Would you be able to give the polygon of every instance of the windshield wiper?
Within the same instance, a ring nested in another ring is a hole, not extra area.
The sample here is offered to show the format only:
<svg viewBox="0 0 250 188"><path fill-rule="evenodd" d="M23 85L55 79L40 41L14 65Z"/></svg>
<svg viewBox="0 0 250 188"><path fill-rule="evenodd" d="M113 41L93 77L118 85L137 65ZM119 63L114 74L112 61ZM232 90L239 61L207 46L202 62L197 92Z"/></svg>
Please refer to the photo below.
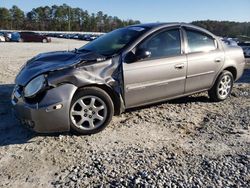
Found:
<svg viewBox="0 0 250 188"><path fill-rule="evenodd" d="M92 52L90 50L82 49L78 50L80 49L75 48L73 52L76 53L90 52Z"/></svg>
<svg viewBox="0 0 250 188"><path fill-rule="evenodd" d="M91 52L91 50L85 49L74 49L78 51L76 52Z"/></svg>
<svg viewBox="0 0 250 188"><path fill-rule="evenodd" d="M99 55L103 56L107 57L106 58L111 56L112 55L98 53L97 52L86 49L79 49L75 48L74 53L81 53L88 52L92 52Z"/></svg>

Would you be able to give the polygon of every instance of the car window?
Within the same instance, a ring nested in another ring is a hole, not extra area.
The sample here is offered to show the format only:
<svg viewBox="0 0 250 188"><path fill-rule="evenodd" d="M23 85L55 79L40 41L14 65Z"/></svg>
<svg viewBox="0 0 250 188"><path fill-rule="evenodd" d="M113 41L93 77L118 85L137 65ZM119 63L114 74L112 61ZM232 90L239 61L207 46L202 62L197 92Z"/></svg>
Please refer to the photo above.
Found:
<svg viewBox="0 0 250 188"><path fill-rule="evenodd" d="M129 44L135 40L149 29L142 27L132 26L130 27L129 27L118 29L106 34L91 42L80 48L79 51L86 50L96 52L96 53L108 56L112 55L119 52Z"/></svg>
<svg viewBox="0 0 250 188"><path fill-rule="evenodd" d="M169 30L161 32L147 39L142 43L138 46L137 50L143 49L144 50L151 52L151 54L150 58L159 58L169 56L173 56L180 55L181 53L181 44L180 33L179 29L175 29L173 30Z"/></svg>
<svg viewBox="0 0 250 188"><path fill-rule="evenodd" d="M211 51L216 49L215 40L210 36L204 33L203 33L196 31L190 30L186 30L187 38L188 41L189 53L196 52L204 52Z"/></svg>

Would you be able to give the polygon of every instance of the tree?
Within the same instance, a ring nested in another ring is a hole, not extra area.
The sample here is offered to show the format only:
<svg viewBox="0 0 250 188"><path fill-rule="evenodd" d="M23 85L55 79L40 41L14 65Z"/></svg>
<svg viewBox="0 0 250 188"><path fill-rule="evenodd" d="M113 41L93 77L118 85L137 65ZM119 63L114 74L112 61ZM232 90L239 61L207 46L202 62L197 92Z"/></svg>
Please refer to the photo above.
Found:
<svg viewBox="0 0 250 188"><path fill-rule="evenodd" d="M0 29L34 30L62 31L83 31L102 32L106 32L122 27L129 25L139 24L140 21L131 19L127 20L122 20L115 16L110 16L100 11L96 13L90 13L86 10L79 8L72 8L66 4L58 6L58 5L40 7L34 8L25 15L23 11L16 6L14 6L9 10L0 6ZM217 21L207 20L205 21L197 21L191 22L195 25L200 26L216 34L216 35L224 37L224 36L235 37L241 36L244 37L250 37L250 22L245 22L241 23L237 22L221 21Z"/></svg>
<svg viewBox="0 0 250 188"><path fill-rule="evenodd" d="M26 14L25 25L26 29L31 30L36 30L37 27L38 29L38 22L37 15L35 11L35 9L34 9Z"/></svg>
<svg viewBox="0 0 250 188"><path fill-rule="evenodd" d="M14 6L9 10L5 8L0 8L0 14L1 18L0 23L0 29L34 30L69 31L80 31L107 32L117 28L137 23L141 23L139 21L129 20L122 20L117 17L113 17L103 13L102 10L96 13L89 14L88 11L84 10L80 8L73 8L67 5L68 4L64 4L59 6L55 5L51 6L52 7L47 6L34 8L25 15L23 11L16 6Z"/></svg>
<svg viewBox="0 0 250 188"><path fill-rule="evenodd" d="M245 22L241 23L237 22L221 21L215 21L208 20L204 21L196 21L192 22L193 24L204 28L219 36L224 37L233 37L246 36L250 36L250 22Z"/></svg>
<svg viewBox="0 0 250 188"><path fill-rule="evenodd" d="M8 9L4 8L0 8L0 19L1 17L0 22L0 28L7 29L11 27L10 22L11 24L11 15Z"/></svg>
<svg viewBox="0 0 250 188"><path fill-rule="evenodd" d="M23 28L23 25L25 17L24 12L16 6L15 5L8 11L10 11L11 17L11 28L9 29L14 29L18 30Z"/></svg>
<svg viewBox="0 0 250 188"><path fill-rule="evenodd" d="M81 15L82 24L80 28L80 31L88 31L92 29L90 26L90 18L89 20L90 17L88 11L83 11Z"/></svg>

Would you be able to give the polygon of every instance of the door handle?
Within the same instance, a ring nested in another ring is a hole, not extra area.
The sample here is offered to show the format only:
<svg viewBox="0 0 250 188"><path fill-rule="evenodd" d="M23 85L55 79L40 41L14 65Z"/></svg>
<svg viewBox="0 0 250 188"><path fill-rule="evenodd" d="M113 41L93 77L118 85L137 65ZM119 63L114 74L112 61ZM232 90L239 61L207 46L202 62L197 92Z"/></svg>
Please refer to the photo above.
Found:
<svg viewBox="0 0 250 188"><path fill-rule="evenodd" d="M175 69L183 69L184 68L184 64L177 64L176 66L175 64Z"/></svg>
<svg viewBox="0 0 250 188"><path fill-rule="evenodd" d="M219 63L223 60L221 58L217 58L213 61L216 63Z"/></svg>

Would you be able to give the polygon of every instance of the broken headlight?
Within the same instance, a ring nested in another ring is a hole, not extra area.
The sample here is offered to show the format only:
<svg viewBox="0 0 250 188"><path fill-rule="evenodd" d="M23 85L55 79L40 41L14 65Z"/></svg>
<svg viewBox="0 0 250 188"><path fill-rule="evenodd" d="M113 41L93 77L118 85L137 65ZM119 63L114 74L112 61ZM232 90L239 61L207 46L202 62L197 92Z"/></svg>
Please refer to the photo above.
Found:
<svg viewBox="0 0 250 188"><path fill-rule="evenodd" d="M39 75L41 76L36 77L33 79L25 86L24 91L24 97L31 98L38 94L46 85L46 80L44 75Z"/></svg>

